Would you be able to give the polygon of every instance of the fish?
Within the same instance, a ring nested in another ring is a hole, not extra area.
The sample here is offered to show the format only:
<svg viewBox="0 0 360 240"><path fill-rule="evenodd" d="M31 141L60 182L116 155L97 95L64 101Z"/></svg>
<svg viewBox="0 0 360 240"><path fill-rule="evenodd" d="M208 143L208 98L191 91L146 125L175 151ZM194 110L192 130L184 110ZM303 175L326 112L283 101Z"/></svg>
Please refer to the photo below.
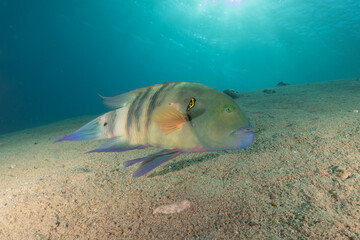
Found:
<svg viewBox="0 0 360 240"><path fill-rule="evenodd" d="M185 153L214 152L218 151L239 149L247 147L254 141L255 134L252 126L239 106L231 97L216 89L197 82L167 82L133 90L113 97L102 97L105 105L112 110L92 120L73 133L60 138L54 142L69 141L85 141L108 140L96 149L90 151L87 153L102 152L120 152L151 147L159 148L159 152L140 158L129 160L123 163L126 168L140 162L139 168L133 173L133 177L139 177L148 173L160 165Z"/></svg>

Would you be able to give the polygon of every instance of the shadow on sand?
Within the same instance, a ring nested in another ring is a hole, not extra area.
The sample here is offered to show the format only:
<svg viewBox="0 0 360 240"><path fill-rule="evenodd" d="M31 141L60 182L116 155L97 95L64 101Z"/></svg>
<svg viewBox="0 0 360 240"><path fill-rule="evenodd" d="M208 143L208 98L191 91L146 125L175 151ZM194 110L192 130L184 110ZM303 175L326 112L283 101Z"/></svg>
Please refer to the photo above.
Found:
<svg viewBox="0 0 360 240"><path fill-rule="evenodd" d="M150 174L149 177L152 177L164 175L171 172L175 172L188 167L192 165L197 164L201 162L211 160L221 155L221 154L217 152L215 153L211 153L203 154L200 156L196 158L186 159L184 159L180 161L176 161L172 163L165 165L164 169L160 171Z"/></svg>

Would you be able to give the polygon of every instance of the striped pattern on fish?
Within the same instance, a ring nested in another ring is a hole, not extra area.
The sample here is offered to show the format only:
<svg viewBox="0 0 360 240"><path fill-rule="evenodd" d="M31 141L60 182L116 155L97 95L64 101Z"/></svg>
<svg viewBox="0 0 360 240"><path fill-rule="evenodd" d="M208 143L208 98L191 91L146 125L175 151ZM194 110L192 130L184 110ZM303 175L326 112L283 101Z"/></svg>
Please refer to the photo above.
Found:
<svg viewBox="0 0 360 240"><path fill-rule="evenodd" d="M168 82L138 89L113 97L103 97L105 106L115 109L95 119L70 135L61 138L55 142L67 140L89 140L112 139L91 152L117 152L145 148L151 146L167 149L166 154L162 151L154 155L139 159L132 160L132 162L142 162L141 171L137 171L133 176L141 176L162 163L179 155L184 152L192 152L217 151L227 149L244 148L252 143L254 136L251 126L238 106L232 99L217 90L199 83L189 82Z"/></svg>

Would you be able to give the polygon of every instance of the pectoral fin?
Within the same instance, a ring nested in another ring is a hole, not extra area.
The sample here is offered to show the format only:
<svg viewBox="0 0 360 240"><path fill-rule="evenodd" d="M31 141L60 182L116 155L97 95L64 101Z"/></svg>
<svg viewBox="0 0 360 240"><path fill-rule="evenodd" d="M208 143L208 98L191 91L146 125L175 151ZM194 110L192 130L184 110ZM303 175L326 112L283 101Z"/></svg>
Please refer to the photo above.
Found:
<svg viewBox="0 0 360 240"><path fill-rule="evenodd" d="M167 135L178 129L181 129L182 127L187 121L186 117L176 109L173 107L169 106L165 106L160 108L155 111L152 119L163 132L166 136Z"/></svg>

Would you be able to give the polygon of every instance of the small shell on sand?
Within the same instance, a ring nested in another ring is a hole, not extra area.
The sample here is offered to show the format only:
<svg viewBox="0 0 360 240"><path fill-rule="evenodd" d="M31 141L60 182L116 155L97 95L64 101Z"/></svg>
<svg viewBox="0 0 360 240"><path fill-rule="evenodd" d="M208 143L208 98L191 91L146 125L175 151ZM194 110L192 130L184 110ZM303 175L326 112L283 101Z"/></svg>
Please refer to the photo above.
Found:
<svg viewBox="0 0 360 240"><path fill-rule="evenodd" d="M166 214L178 213L190 207L190 201L186 200L183 200L183 201L167 205L164 205L160 206L153 211L153 214L159 213Z"/></svg>
<svg viewBox="0 0 360 240"><path fill-rule="evenodd" d="M341 171L340 173L336 174L336 176L342 179L346 179L350 177L350 173L349 173L345 170Z"/></svg>

